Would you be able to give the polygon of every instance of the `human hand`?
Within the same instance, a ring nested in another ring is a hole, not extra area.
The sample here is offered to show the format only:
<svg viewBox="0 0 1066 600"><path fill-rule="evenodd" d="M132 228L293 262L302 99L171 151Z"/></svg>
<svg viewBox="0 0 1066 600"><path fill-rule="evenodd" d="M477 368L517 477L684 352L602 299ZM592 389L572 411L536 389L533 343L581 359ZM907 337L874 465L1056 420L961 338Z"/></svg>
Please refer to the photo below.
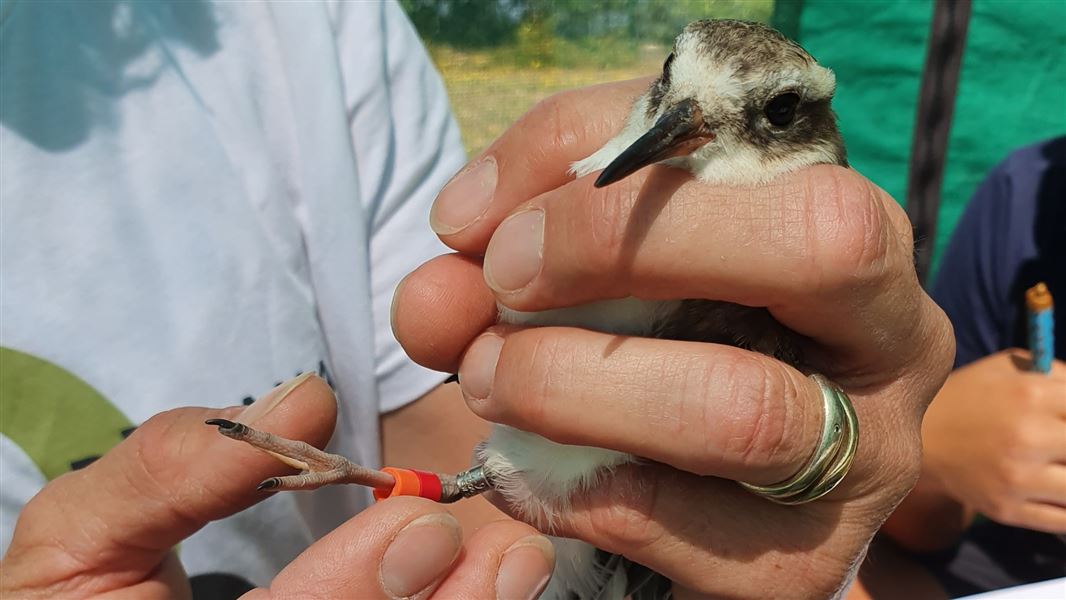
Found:
<svg viewBox="0 0 1066 600"><path fill-rule="evenodd" d="M950 368L953 344L947 319L920 288L912 264L911 228L901 208L883 192L851 170L820 165L753 188L703 185L679 170L655 166L601 190L592 187L594 176L574 180L567 173L570 163L589 155L620 129L633 99L647 87L644 80L570 91L545 101L520 120L443 190L432 212L433 227L458 254L440 257L415 270L398 288L393 313L395 334L414 360L441 371L458 372L468 405L478 415L565 443L613 448L651 460L615 470L599 487L579 496L558 518L555 531L627 557L672 578L678 598L701 594L746 597L811 597L834 594L846 582L874 532L915 481L920 463L920 424L924 409ZM810 339L804 351L811 366L841 386L854 402L862 432L852 472L832 494L807 505L784 507L753 496L728 479L771 485L796 473L814 450L821 427L823 401L818 387L801 373L769 357L721 345L632 338L561 327L526 329L496 326L496 300L521 311L539 310L631 295L649 299L706 298L769 308L778 321ZM540 210L540 226L504 218Z"/></svg>
<svg viewBox="0 0 1066 600"><path fill-rule="evenodd" d="M0 563L0 597L86 597L189 598L191 593L184 571L172 548L210 521L235 513L268 496L254 489L262 478L276 473L278 463L270 456L225 439L203 423L208 418L232 418L322 447L330 439L337 408L331 392L322 380L311 376L286 394L284 386L246 409L181 408L157 415L139 427L132 435L87 468L56 478L27 504L20 515L9 550ZM485 526L463 544L460 525L440 505L414 498L397 498L374 505L312 545L276 576L269 588L256 589L243 597L252 600L274 597L329 598L439 598L531 597L550 575L553 558L550 543L527 525L508 520Z"/></svg>
<svg viewBox="0 0 1066 600"><path fill-rule="evenodd" d="M1053 361L1051 374L1028 372L1029 354L1020 350L1005 350L979 360L953 372L929 408L922 428L925 451L922 485L945 493L964 506L1004 524L1057 533L1066 533L1066 363Z"/></svg>

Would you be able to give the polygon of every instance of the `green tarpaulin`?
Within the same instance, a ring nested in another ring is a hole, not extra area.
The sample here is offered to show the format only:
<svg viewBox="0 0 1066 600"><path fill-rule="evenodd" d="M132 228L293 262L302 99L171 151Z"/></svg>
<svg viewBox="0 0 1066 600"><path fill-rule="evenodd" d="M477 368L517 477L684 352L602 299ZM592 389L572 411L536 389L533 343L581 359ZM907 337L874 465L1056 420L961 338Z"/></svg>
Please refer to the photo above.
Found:
<svg viewBox="0 0 1066 600"><path fill-rule="evenodd" d="M966 203L986 173L1012 150L1031 143L1066 133L1066 0L973 0L948 149L935 244L937 258L947 241ZM918 0L778 0L772 24L801 43L818 61L836 71L838 88L834 103L853 166L902 203L905 199L917 101L934 2Z"/></svg>

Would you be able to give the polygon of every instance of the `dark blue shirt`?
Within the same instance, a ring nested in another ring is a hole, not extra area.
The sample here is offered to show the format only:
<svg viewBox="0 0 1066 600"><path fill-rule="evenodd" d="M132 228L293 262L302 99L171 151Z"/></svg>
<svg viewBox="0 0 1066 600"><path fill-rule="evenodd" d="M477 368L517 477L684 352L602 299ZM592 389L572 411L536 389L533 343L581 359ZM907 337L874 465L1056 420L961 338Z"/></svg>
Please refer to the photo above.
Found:
<svg viewBox="0 0 1066 600"><path fill-rule="evenodd" d="M931 295L946 312L955 328L957 351L955 366L959 367L1004 349L1027 346L1024 291L1039 281L1046 282L1059 307L1055 330L1057 359L1066 356L1066 136L1018 150L992 171L975 193L958 225L943 258Z"/></svg>
<svg viewBox="0 0 1066 600"><path fill-rule="evenodd" d="M1025 347L1027 343L1024 291L1039 281L1046 282L1058 307L1055 325L1055 357L1066 358L1066 136L1017 150L989 174L969 203L945 253L932 294L953 323L957 345L956 368L1010 347ZM1058 577L1066 576L1066 544L1063 537L1000 525L980 518L952 551L923 561L934 570L952 597Z"/></svg>

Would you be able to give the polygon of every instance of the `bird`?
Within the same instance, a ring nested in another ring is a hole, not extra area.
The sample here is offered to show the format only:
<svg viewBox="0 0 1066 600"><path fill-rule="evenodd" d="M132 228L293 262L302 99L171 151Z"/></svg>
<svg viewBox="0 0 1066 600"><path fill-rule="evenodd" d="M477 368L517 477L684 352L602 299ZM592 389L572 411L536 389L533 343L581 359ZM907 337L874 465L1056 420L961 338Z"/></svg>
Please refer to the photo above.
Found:
<svg viewBox="0 0 1066 600"><path fill-rule="evenodd" d="M621 131L591 155L570 165L574 178L598 174L595 187L608 186L656 163L684 170L698 181L714 184L757 184L816 163L848 166L844 144L831 105L836 85L834 74L793 41L771 27L755 22L721 19L696 21L686 25L676 38L657 78L634 102ZM647 300L631 297L543 311L520 312L499 304L499 322L525 326L569 326L616 334L726 344L770 355L802 370L803 338L777 322L765 307L752 307L705 299ZM476 451L477 493L490 486L516 514L550 532L554 518L573 495L596 485L611 469L640 459L614 450L560 444L508 426L494 425L491 435ZM556 570L542 598L614 599L659 597L670 585L665 579L618 556L608 555L583 542L556 538ZM352 468L343 459L301 447L299 453L277 439L257 438L241 425L213 420L223 433L267 449L306 472L302 475L266 480L264 489L309 489L329 482L351 481ZM358 481L380 486L380 475L369 475ZM443 485L459 496L454 478Z"/></svg>
<svg viewBox="0 0 1066 600"><path fill-rule="evenodd" d="M796 43L770 27L754 22L731 20L701 20L688 24L676 39L659 76L634 103L622 131L589 156L572 164L572 173L579 178L599 172L595 187L610 185L653 163L687 170L698 181L715 184L758 184L809 165L824 164L847 166L846 150L831 105L836 77ZM647 300L632 297L546 311L520 312L499 304L501 322L526 326L570 326L617 334L726 344L764 353L797 367L802 367L802 338L778 323L766 309L703 299ZM562 445L511 427L495 426L490 438L478 451L479 462L493 475L493 486L519 515L549 529L554 515L578 490L589 489L610 469L637 459L618 451ZM577 542L557 542L556 573L544 598L620 598L638 591L620 570L629 567L616 559L614 571L596 563L596 550Z"/></svg>

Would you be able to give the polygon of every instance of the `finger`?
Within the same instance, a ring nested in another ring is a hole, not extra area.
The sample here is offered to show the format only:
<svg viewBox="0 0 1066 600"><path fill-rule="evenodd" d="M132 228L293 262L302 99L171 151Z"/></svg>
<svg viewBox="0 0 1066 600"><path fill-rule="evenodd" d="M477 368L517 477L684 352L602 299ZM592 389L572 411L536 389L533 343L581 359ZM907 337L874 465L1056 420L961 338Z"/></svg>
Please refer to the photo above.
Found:
<svg viewBox="0 0 1066 600"><path fill-rule="evenodd" d="M273 581L268 594L263 589L249 594L248 600L270 597L347 598L357 597L369 600L392 598L425 598L437 587L459 558L462 542L462 530L458 523L441 505L417 498L397 497L378 503L357 515L312 545L284 569Z"/></svg>
<svg viewBox="0 0 1066 600"><path fill-rule="evenodd" d="M461 255L453 254L438 257L422 265L403 280L397 287L392 304L392 325L394 334L406 353L416 362L428 368L455 374L462 353L474 337L496 322L498 314L495 298L485 285L482 274L480 261Z"/></svg>
<svg viewBox="0 0 1066 600"><path fill-rule="evenodd" d="M1031 413L1057 417L1055 431L1059 443L1055 445L1066 449L1066 432L1063 422L1066 417L1066 369L1061 361L1053 361L1050 373L1042 373L1029 370L1031 363L1031 355L1028 350L1013 348L1003 352L1009 359L1010 370L1006 376L1017 377L1019 382L1016 388L1016 396L1013 400L1019 405L1019 409Z"/></svg>
<svg viewBox="0 0 1066 600"><path fill-rule="evenodd" d="M21 512L5 562L5 575L26 578L20 581L8 579L5 583L40 589L64 582L77 581L85 594L131 586L152 571L172 547L210 521L236 513L267 496L255 490L257 482L278 472L279 464L274 458L221 436L203 421L212 418L235 418L290 438L301 439L320 447L329 440L337 414L333 394L323 380L313 376L302 376L284 384L246 409L181 408L157 415L140 426L132 435L87 468L58 477L29 502ZM49 569L13 568L17 565L49 565Z"/></svg>
<svg viewBox="0 0 1066 600"><path fill-rule="evenodd" d="M483 527L465 544L464 551L453 571L436 591L435 597L450 600L468 599L473 600L490 597L505 599L537 598L549 581L554 566L555 554L551 542L528 525L515 520L503 520Z"/></svg>
<svg viewBox="0 0 1066 600"><path fill-rule="evenodd" d="M1066 463L1066 421L1055 418L1048 418L1038 422L1034 421L1030 427L1026 428L1022 434L1027 435L1027 439L1019 440L1018 447L1023 448L1027 447L1031 449L1031 455L1035 458Z"/></svg>
<svg viewBox="0 0 1066 600"><path fill-rule="evenodd" d="M829 597L837 589L884 511L870 510L869 499L847 500L848 516L843 515L844 504L828 497L804 506L780 506L748 494L732 481L684 473L663 465L624 465L603 478L595 488L575 496L568 506L560 507L554 518L553 534L580 539L611 553L621 554L666 576L675 583L712 597L793 598L802 589L805 597ZM774 588L764 574L790 571L803 579L796 589ZM824 544L833 539L833 551L822 552L817 569L810 569L809 549Z"/></svg>
<svg viewBox="0 0 1066 600"><path fill-rule="evenodd" d="M1066 534L1066 508L1056 505L1033 502L1026 502L1017 508L1015 513L1003 518L1005 524L1057 534Z"/></svg>
<svg viewBox="0 0 1066 600"><path fill-rule="evenodd" d="M539 103L510 128L481 155L460 172L441 192L431 211L431 225L446 244L462 253L482 254L495 227L515 207L574 178L569 171L572 163L590 155L620 131L634 100L648 88L651 78L642 78L563 92Z"/></svg>
<svg viewBox="0 0 1066 600"><path fill-rule="evenodd" d="M661 167L645 170L607 188L595 188L591 180L580 179L540 195L499 226L486 252L486 280L504 302L516 309L538 310L602 298L635 295L650 299L684 297L715 298L750 304L763 299L768 291L801 290L811 287L812 280L841 271L851 276L885 268L884 261L903 253L907 241L899 223L890 222L888 197L854 171L832 166L819 166L783 176L765 185L733 186L700 183L679 169ZM543 232L508 226L527 210L543 217ZM745 267L738 291L717 289L722 276L736 276L738 263ZM511 271L530 272L531 280L519 283ZM533 270L517 259L528 259L536 263ZM891 209L900 219L899 207Z"/></svg>
<svg viewBox="0 0 1066 600"><path fill-rule="evenodd" d="M1019 482L1019 487L1026 490L1026 494L1030 500L1045 502L1066 506L1066 466L1058 464L1051 464L1035 470L1031 482Z"/></svg>
<svg viewBox="0 0 1066 600"><path fill-rule="evenodd" d="M919 289L912 262L911 230L898 204L854 171L832 166L819 166L783 176L769 184L741 187L702 184L677 169L659 167L600 190L583 178L538 197L500 225L488 247L484 267L486 281L504 304L521 311L542 310L607 298L634 296L650 299L702 298L766 307L786 326L827 346L847 349L847 359L874 359L883 373L885 355L911 358L927 337L933 323L943 315Z"/></svg>
<svg viewBox="0 0 1066 600"><path fill-rule="evenodd" d="M607 448L634 454L701 475L712 475L762 484L778 483L800 470L817 444L823 421L823 399L818 385L783 363L760 354L721 345L623 337L570 328L537 328L513 331L494 330L476 339L459 369L460 383L469 406L480 417L538 434L560 443Z"/></svg>
<svg viewBox="0 0 1066 600"><path fill-rule="evenodd" d="M1053 418L1048 412L1049 407L1046 396L1039 394L1026 394L1018 398L1008 398L1011 402L1017 404L1016 410L1025 417L1005 432L1007 436L1003 442L1013 457L1031 463L1054 462L1066 462L1066 421L1059 418Z"/></svg>

